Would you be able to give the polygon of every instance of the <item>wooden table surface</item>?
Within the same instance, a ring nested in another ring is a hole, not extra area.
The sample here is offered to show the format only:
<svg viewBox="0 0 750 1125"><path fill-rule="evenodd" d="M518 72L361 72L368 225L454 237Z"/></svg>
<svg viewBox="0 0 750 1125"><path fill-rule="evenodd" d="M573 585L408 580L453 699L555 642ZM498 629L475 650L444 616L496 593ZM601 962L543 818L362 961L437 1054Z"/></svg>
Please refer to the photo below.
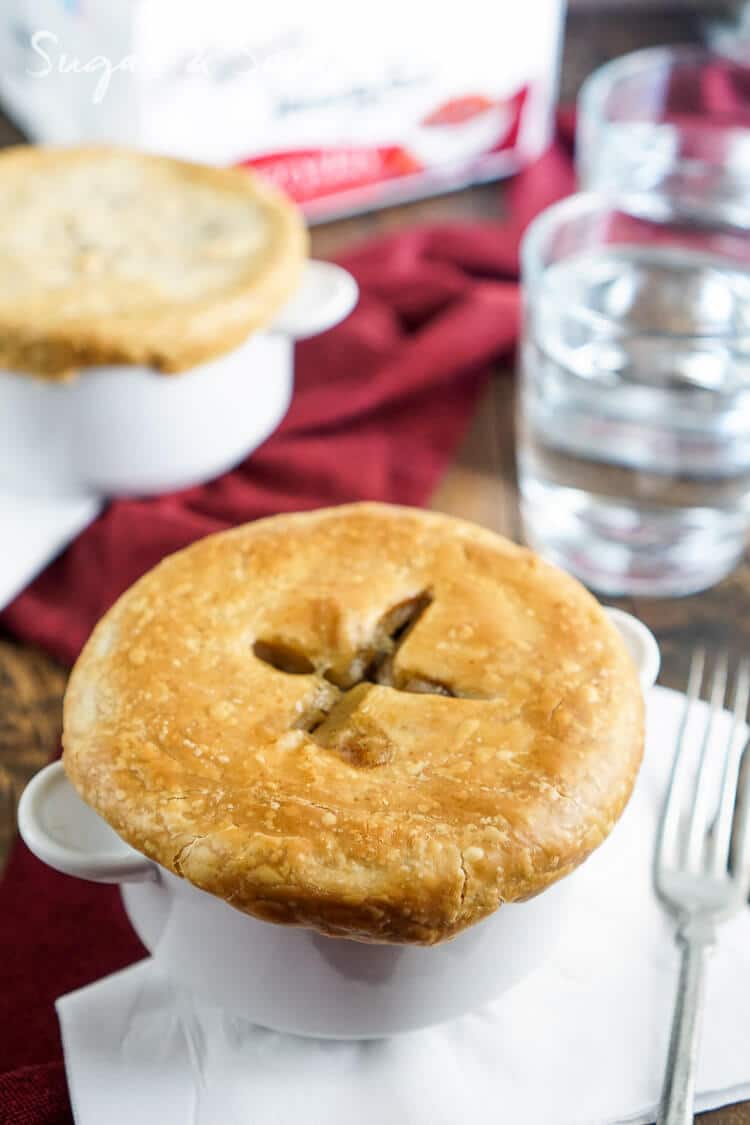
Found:
<svg viewBox="0 0 750 1125"><path fill-rule="evenodd" d="M4 861L15 835L15 803L25 780L55 752L60 736L62 695L67 673L43 654L0 635L0 866ZM432 500L433 508L470 518L515 538L521 539L513 450L513 379L510 371L496 371L458 454ZM685 685L690 649L700 640L746 649L750 640L750 567L746 561L731 577L713 589L690 598L670 600L634 599L620 603L647 623L658 637L663 655L662 683L678 688ZM607 59L644 45L695 40L701 35L701 15L693 9L669 12L647 8L618 16L616 10L605 13L577 13L569 18L562 77L562 99L573 99L583 76ZM445 219L502 218L504 193L502 184L484 186L319 227L313 231L313 253L324 258L358 239L407 225ZM702 1120L718 1125L750 1125L750 1103L702 1115ZM11 143L19 136L9 123L0 119L0 144Z"/></svg>

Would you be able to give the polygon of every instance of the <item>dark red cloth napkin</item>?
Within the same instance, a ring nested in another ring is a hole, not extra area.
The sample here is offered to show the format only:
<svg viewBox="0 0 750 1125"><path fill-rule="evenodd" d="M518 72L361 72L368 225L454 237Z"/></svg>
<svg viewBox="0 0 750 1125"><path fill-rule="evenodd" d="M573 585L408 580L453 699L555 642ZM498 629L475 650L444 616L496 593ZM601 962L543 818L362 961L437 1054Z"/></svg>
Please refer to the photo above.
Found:
<svg viewBox="0 0 750 1125"><path fill-rule="evenodd" d="M272 513L365 498L421 505L429 498L465 429L491 364L512 354L519 323L518 240L531 216L573 189L570 117L561 120L561 137L545 156L516 179L509 193L508 220L478 225L443 225L406 230L367 244L340 258L362 287L359 306L341 326L298 347L295 399L283 426L244 465L207 486L155 499L116 501L0 618L3 627L70 662L76 655L98 617L129 584L164 555L212 531ZM18 843L0 890L0 1125L69 1125L71 1119L66 1097L54 1000L59 996L124 966L145 953L125 919L117 890L62 877L40 864Z"/></svg>

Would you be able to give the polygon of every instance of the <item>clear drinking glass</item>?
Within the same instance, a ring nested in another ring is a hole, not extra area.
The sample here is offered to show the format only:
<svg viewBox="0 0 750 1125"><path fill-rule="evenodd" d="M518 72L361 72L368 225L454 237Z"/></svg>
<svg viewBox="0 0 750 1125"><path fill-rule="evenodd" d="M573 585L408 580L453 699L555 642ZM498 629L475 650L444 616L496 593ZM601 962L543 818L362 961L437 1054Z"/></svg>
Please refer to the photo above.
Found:
<svg viewBox="0 0 750 1125"><path fill-rule="evenodd" d="M577 164L581 188L612 194L627 200L629 210L659 218L688 218L750 225L750 55L738 39L733 56L699 47L659 47L631 53L599 68L583 85L578 99Z"/></svg>
<svg viewBox="0 0 750 1125"><path fill-rule="evenodd" d="M686 594L711 585L732 569L742 552L750 517L750 231L726 226L714 229L659 223L629 214L609 198L584 192L546 210L528 229L522 248L525 317L519 398L518 463L524 525L529 544L604 594Z"/></svg>

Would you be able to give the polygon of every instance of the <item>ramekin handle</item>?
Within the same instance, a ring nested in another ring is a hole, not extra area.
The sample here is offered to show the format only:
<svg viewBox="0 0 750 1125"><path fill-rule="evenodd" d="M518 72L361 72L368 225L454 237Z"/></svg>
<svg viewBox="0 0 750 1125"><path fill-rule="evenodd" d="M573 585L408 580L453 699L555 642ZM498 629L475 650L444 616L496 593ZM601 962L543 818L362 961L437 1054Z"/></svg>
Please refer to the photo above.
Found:
<svg viewBox="0 0 750 1125"><path fill-rule="evenodd" d="M154 881L158 880L158 866L125 843L80 797L66 777L61 761L54 761L35 775L22 793L18 809L18 824L21 837L32 852L46 864L61 873L96 882L115 883Z"/></svg>
<svg viewBox="0 0 750 1125"><path fill-rule="evenodd" d="M356 305L359 293L357 284L352 275L342 268L331 263L316 261L307 261L301 283L293 296L277 316L270 330L297 339L302 339L319 334L343 320Z"/></svg>
<svg viewBox="0 0 750 1125"><path fill-rule="evenodd" d="M645 625L630 614L615 608L605 607L605 612L620 633L638 669L642 689L645 693L655 684L660 668L660 651L655 637Z"/></svg>

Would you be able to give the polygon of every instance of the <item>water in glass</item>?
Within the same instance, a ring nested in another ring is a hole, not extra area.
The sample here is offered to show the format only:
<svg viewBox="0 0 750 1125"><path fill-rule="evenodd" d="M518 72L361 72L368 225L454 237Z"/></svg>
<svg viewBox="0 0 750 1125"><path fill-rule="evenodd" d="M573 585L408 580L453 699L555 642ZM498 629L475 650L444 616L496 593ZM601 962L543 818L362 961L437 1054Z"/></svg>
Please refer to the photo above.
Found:
<svg viewBox="0 0 750 1125"><path fill-rule="evenodd" d="M519 428L519 471L525 529L530 543L603 593L684 594L706 587L728 572L742 553L750 513L750 270L726 257L659 243L646 245L603 245L572 254L549 265L532 291L527 291L526 330L523 344Z"/></svg>

